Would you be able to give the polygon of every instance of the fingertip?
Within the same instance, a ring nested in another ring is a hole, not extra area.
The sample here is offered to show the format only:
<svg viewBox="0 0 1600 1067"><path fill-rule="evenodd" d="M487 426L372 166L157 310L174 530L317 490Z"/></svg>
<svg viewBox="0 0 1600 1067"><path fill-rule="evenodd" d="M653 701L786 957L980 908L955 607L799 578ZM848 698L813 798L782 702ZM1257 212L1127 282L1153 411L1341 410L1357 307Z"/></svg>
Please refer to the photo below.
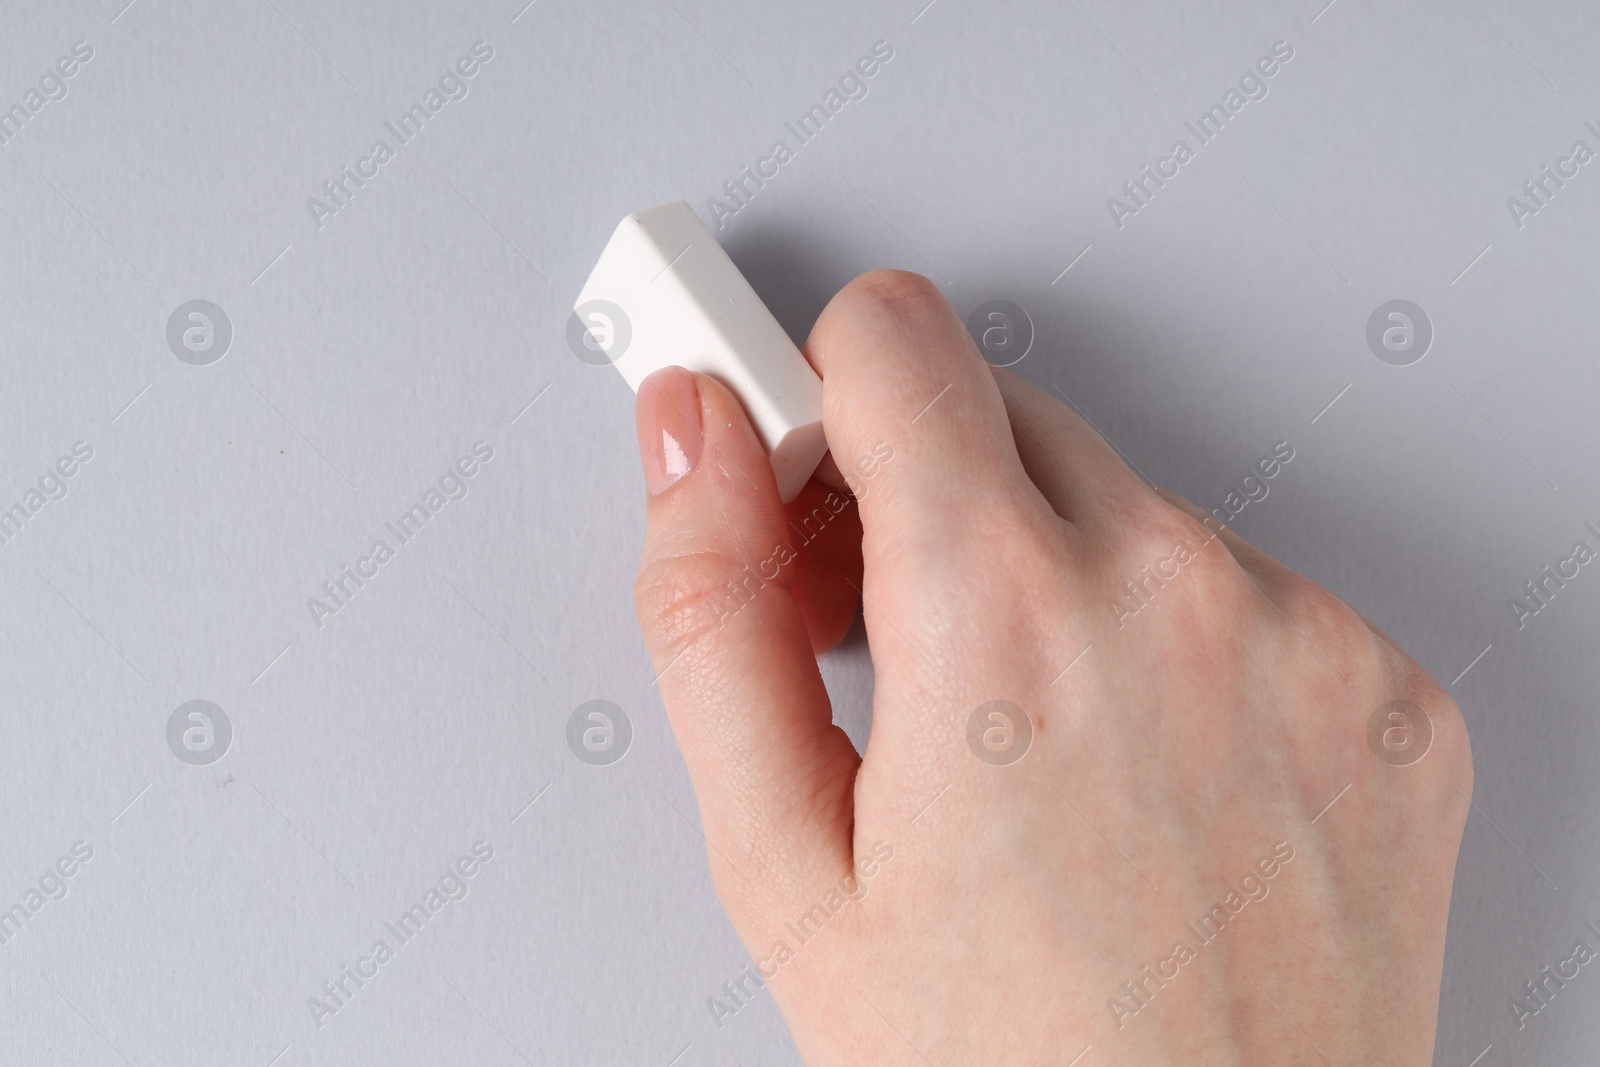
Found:
<svg viewBox="0 0 1600 1067"><path fill-rule="evenodd" d="M681 367L671 366L654 372L640 384L635 409L638 444L648 492L651 497L658 496L695 468L703 452L704 437L701 396L697 376Z"/></svg>

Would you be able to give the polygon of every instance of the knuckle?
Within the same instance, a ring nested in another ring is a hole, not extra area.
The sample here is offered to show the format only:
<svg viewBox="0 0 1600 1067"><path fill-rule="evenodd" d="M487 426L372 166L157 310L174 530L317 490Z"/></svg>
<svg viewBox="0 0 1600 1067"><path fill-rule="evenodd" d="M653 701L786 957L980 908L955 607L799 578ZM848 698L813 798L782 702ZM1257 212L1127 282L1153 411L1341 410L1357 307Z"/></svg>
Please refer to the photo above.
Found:
<svg viewBox="0 0 1600 1067"><path fill-rule="evenodd" d="M1186 542L1195 548L1210 535L1197 521L1154 495L1133 494L1121 503L1119 520L1121 548L1128 558L1146 562L1151 557L1170 553L1177 544Z"/></svg>
<svg viewBox="0 0 1600 1067"><path fill-rule="evenodd" d="M1315 582L1297 575L1276 584L1275 597L1286 618L1319 650L1348 674L1369 674L1382 665L1378 653L1381 642L1355 611L1336 595Z"/></svg>
<svg viewBox="0 0 1600 1067"><path fill-rule="evenodd" d="M1432 761L1434 768L1470 798L1472 790L1473 770L1471 750L1464 719L1457 704L1434 679L1419 667L1412 667L1408 680L1406 698L1419 705L1430 721L1432 733L1432 743L1425 762Z"/></svg>
<svg viewBox="0 0 1600 1067"><path fill-rule="evenodd" d="M963 528L963 542L985 554L992 554L997 550L1007 555L1023 554L1032 557L1049 552L1050 536L1027 508L1010 493L997 492L973 506L955 512Z"/></svg>
<svg viewBox="0 0 1600 1067"><path fill-rule="evenodd" d="M658 652L679 652L704 636L721 628L725 620L743 604L740 582L748 579L748 570L735 558L718 552L705 551L659 558L641 567L634 588L636 615L647 642Z"/></svg>
<svg viewBox="0 0 1600 1067"><path fill-rule="evenodd" d="M1290 571L1272 580L1267 598L1279 617L1287 648L1295 649L1309 672L1333 670L1344 688L1353 687L1352 692L1375 694L1388 692L1395 675L1388 645L1341 598L1314 582ZM1352 708L1352 714L1369 714L1374 708Z"/></svg>
<svg viewBox="0 0 1600 1067"><path fill-rule="evenodd" d="M894 559L892 573L916 579L889 583L893 591L880 605L926 649L950 651L959 648L992 647L996 641L1012 645L1044 626L1040 619L1056 614L1060 604L1068 602L1076 570L1071 527L1052 514L1041 514L1003 491L995 490L969 496L961 509L939 510L941 521L899 524L887 537L870 532L863 548L869 561Z"/></svg>
<svg viewBox="0 0 1600 1067"><path fill-rule="evenodd" d="M943 301L943 296L931 280L918 273L892 269L877 269L861 275L850 282L841 293L852 300L888 309L907 301L913 302L930 299Z"/></svg>
<svg viewBox="0 0 1600 1067"><path fill-rule="evenodd" d="M1127 523L1118 555L1119 580L1166 599L1184 616L1195 622L1217 617L1242 618L1253 594L1241 567L1216 534L1180 510L1154 497L1134 512Z"/></svg>
<svg viewBox="0 0 1600 1067"><path fill-rule="evenodd" d="M928 278L916 273L884 269L863 274L847 284L833 300L843 312L844 328L859 331L863 329L889 337L904 335L914 330L915 324L936 316L948 315L945 297Z"/></svg>
<svg viewBox="0 0 1600 1067"><path fill-rule="evenodd" d="M1015 586L1034 587L1046 576L1064 576L1072 567L1071 528L1052 513L1043 513L1031 507L1016 494L998 490L978 501L968 500L967 506L950 510L951 521L929 533L952 547L953 551L946 550L959 574L967 575L968 583L977 575L984 576L982 584L1009 598L1022 591Z"/></svg>
<svg viewBox="0 0 1600 1067"><path fill-rule="evenodd" d="M865 347L894 349L913 343L910 339L928 322L953 315L944 297L930 280L919 274L899 270L879 269L860 275L845 285L830 301L818 319L808 343L818 352L826 352L837 346L843 351L859 352Z"/></svg>

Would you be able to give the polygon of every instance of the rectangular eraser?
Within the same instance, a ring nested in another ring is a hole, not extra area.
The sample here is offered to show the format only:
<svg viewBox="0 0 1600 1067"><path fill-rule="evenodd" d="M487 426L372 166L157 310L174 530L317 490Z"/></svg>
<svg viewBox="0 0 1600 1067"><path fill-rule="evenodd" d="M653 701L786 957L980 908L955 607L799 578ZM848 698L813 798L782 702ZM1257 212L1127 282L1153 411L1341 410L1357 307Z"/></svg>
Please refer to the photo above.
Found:
<svg viewBox="0 0 1600 1067"><path fill-rule="evenodd" d="M741 400L768 455L782 500L790 503L806 484L827 450L822 421L822 381L687 202L679 200L627 216L612 235L577 299L569 339L580 356L593 363L612 362L635 392L651 372L674 365L718 378Z"/></svg>

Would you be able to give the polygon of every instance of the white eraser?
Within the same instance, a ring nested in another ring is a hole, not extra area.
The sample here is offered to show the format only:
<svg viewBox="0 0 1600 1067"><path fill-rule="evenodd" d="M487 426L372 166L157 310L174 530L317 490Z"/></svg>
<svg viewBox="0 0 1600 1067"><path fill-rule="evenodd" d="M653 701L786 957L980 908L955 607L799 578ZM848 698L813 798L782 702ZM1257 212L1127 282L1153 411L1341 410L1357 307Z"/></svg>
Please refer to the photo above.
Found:
<svg viewBox="0 0 1600 1067"><path fill-rule="evenodd" d="M674 365L718 378L740 398L770 459L782 500L789 503L799 494L827 450L823 429L821 380L687 202L680 200L627 216L614 232L578 297L568 329L569 346L588 363L612 362L635 392L650 373Z"/></svg>

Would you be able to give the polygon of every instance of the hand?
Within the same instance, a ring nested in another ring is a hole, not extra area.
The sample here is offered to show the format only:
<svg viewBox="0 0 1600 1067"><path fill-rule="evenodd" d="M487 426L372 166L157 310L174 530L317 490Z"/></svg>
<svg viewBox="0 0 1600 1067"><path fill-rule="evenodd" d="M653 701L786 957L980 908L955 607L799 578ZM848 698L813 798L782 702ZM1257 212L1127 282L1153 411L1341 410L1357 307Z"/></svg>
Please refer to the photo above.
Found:
<svg viewBox="0 0 1600 1067"><path fill-rule="evenodd" d="M1467 736L1455 705L1407 655L1336 597L1245 543L1186 500L1150 488L1070 409L982 360L942 295L918 275L877 271L851 282L820 315L805 352L823 379L827 443L860 504L817 479L785 513L764 454L736 399L716 381L672 368L651 376L639 393L638 426L651 501L636 603L667 711L696 789L715 888L808 1064L1070 1064L1169 1064L1427 1065L1431 1063L1450 887L1473 780ZM815 658L841 638L862 600L876 683L870 739L862 758L833 720Z"/></svg>

